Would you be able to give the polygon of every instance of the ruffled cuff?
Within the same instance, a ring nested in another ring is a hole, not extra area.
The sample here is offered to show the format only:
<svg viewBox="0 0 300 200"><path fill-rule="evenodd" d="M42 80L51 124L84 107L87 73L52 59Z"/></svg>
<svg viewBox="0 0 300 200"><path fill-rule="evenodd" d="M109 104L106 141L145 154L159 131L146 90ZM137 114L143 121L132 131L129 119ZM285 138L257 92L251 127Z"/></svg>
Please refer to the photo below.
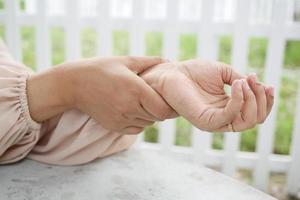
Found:
<svg viewBox="0 0 300 200"><path fill-rule="evenodd" d="M20 77L20 81L19 86L20 90L19 97L20 106L21 110L21 114L24 118L26 121L27 125L30 130L40 130L41 126L41 124L33 120L30 114L28 102L27 93L27 79L29 78L29 74L27 74L23 77Z"/></svg>
<svg viewBox="0 0 300 200"><path fill-rule="evenodd" d="M29 74L25 69L20 68L20 71L16 70L20 67L11 67L6 65L4 66L0 64L0 114L1 112L0 121L0 164L15 162L20 160L27 156L32 149L38 141L41 127L41 125L33 120L30 115L27 98L26 88L26 84Z"/></svg>

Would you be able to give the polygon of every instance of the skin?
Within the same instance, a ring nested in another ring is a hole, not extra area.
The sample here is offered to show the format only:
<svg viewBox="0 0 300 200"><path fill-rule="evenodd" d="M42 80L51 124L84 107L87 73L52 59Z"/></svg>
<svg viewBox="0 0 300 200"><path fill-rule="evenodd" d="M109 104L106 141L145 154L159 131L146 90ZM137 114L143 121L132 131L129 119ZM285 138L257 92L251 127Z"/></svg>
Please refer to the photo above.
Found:
<svg viewBox="0 0 300 200"><path fill-rule="evenodd" d="M27 82L27 87L29 107L32 118L37 121L43 121L69 109L78 109L97 120L104 128L126 134L135 134L141 132L143 128L151 124L155 121L173 118L179 115L183 116L199 129L210 131L240 131L254 127L257 123L261 123L265 120L271 109L273 104L274 89L258 82L255 75L243 76L234 71L230 66L222 63L199 60L191 60L183 62L166 62L160 58L142 57L112 57L108 58L94 58L63 64L59 67L31 76ZM224 84L231 85L231 96L227 95L224 90Z"/></svg>
<svg viewBox="0 0 300 200"><path fill-rule="evenodd" d="M58 67L32 76L27 80L27 92L29 107L32 118L36 121L41 122L67 110L75 108L87 114L96 120L105 128L112 131L117 131L126 134L135 134L141 132L145 127L150 125L157 121L164 120L167 116L171 116L173 111L166 103L160 95L156 92L142 79L135 74L141 73L148 68L165 61L157 57L109 57L107 58L94 58L81 60L62 64Z"/></svg>
<svg viewBox="0 0 300 200"><path fill-rule="evenodd" d="M244 76L234 71L232 67L223 63L207 61L198 59L181 62L165 63L156 66L139 75L159 93L178 114L184 117L195 126L202 130L219 132L232 131L242 131L253 127L258 123L263 123L270 112L274 101L274 87L266 86L259 82L255 74L251 74L248 76ZM223 89L226 84L231 86L231 96L227 95Z"/></svg>

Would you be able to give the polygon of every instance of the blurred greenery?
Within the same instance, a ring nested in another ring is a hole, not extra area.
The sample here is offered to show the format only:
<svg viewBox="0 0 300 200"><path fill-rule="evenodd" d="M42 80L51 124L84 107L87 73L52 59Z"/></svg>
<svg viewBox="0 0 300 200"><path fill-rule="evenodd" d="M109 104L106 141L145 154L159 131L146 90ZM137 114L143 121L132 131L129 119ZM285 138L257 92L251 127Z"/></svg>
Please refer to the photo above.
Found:
<svg viewBox="0 0 300 200"><path fill-rule="evenodd" d="M50 31L51 46L52 58L52 63L55 65L60 63L64 61L65 59L65 47L64 49L65 38L64 29L60 27L52 27Z"/></svg>
<svg viewBox="0 0 300 200"><path fill-rule="evenodd" d="M280 98L278 104L277 119L274 146L274 152L280 154L288 154L290 145L293 126L293 120L295 112L296 98L298 79L300 75L299 71L300 67L300 41L287 41L285 50L284 63L284 69L285 73L282 74L282 83L280 91ZM263 78L268 41L266 38L258 38L254 37L249 39L248 62L248 67L247 71L254 71L258 73L259 77ZM21 33L23 58L23 62L35 69L35 30L31 27L21 27ZM64 61L65 56L64 39L65 41L64 29L60 27L52 27L50 31L52 63L57 64ZM201 44L196 34L181 34L179 37L179 48L178 59L183 60L196 57L197 53L197 43ZM97 43L97 35L95 30L91 28L85 28L81 30L81 34L82 57L89 57L94 56L98 53L96 49ZM176 135L174 143L180 146L191 146L191 135L192 127L188 121L181 117L176 119ZM129 32L122 30L114 30L112 34L113 44L113 55L126 55L130 54L129 43ZM163 33L159 32L147 32L145 35L145 53L148 55L162 55L163 43ZM232 40L231 35L221 35L219 38L219 51L218 60L225 62L230 63ZM255 144L258 127L250 130L246 131L241 134L241 151L255 151ZM158 130L157 125L145 129L145 141L152 142L158 142ZM223 134L217 133L213 133L213 142L212 147L216 149L223 149ZM0 34L3 38L5 35L4 27L0 25Z"/></svg>
<svg viewBox="0 0 300 200"><path fill-rule="evenodd" d="M35 66L35 45L34 41L35 37L35 32L33 27L22 27L21 32L22 49L23 61L26 65L32 67L33 69L37 68Z"/></svg>
<svg viewBox="0 0 300 200"><path fill-rule="evenodd" d="M161 56L162 54L163 36L164 35L160 32L147 32L145 36L146 50L146 55L152 56L156 55L157 56Z"/></svg>
<svg viewBox="0 0 300 200"><path fill-rule="evenodd" d="M81 47L82 53L81 51L82 57L86 57L85 58L94 56L98 53L96 53L97 49L97 33L95 29L91 28L83 28L81 31Z"/></svg>
<svg viewBox="0 0 300 200"><path fill-rule="evenodd" d="M128 55L129 53L129 33L127 31L121 30L115 30L117 31L113 31L113 55Z"/></svg>

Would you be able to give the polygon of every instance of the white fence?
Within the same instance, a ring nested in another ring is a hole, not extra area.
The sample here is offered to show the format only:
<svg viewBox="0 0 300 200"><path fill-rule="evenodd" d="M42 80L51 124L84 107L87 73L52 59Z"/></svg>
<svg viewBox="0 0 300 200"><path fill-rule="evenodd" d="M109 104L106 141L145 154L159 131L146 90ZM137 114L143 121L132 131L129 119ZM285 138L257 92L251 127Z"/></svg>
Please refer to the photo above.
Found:
<svg viewBox="0 0 300 200"><path fill-rule="evenodd" d="M65 30L66 61L80 57L80 30L84 27L93 27L97 32L97 54L102 55L110 55L112 51L112 30L121 29L129 31L130 55L143 55L145 51L144 39L146 31L162 31L164 36L163 45L163 56L175 61L178 54L178 37L180 33L196 33L201 39L201 45L197 45L197 56L210 59L217 59L218 53L217 36L225 34L233 35L232 58L232 63L240 72L245 72L247 64L248 42L250 36L262 36L268 38L268 45L264 81L275 86L278 90L281 84L280 80L285 44L287 40L300 40L300 24L292 20L296 1L288 0L170 0L60 0L26 0L26 6L25 11L20 12L19 5L20 1L14 0L5 0L3 9L0 13L0 23L5 26L6 43L16 58L22 60L20 32L20 27L26 25L36 27L35 39L36 49L36 61L39 71L51 65L51 56L49 34L49 29L54 26L62 26ZM275 105L273 111L266 122L259 129L256 152L239 152L240 134L225 133L224 150L215 150L211 148L212 139L211 135L193 127L192 136L192 147L179 147L174 145L175 121L169 120L159 125L159 144L146 144L140 145L149 148L181 153L196 154L199 162L206 165L221 166L224 173L233 176L237 168L244 168L253 170L254 180L254 185L263 190L267 189L270 172L288 172L288 191L295 196L300 191L300 88L297 101L297 113L293 135L293 141L291 155L276 155L272 153L276 114L278 103L278 92L275 96Z"/></svg>

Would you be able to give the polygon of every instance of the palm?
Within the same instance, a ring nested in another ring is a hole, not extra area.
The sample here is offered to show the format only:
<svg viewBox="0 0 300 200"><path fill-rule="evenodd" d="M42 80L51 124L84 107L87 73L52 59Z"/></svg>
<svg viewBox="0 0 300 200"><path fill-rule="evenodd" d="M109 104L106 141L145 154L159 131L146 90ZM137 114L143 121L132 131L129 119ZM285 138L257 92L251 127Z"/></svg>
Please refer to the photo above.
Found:
<svg viewBox="0 0 300 200"><path fill-rule="evenodd" d="M206 130L211 130L209 131L217 130L226 125L225 121L223 119L224 110L228 104L231 98L225 93L224 88L225 83L231 84L231 73L223 72L219 67L211 65L209 62L200 62L196 60L192 60L179 63L167 63L162 65L161 69L167 69L167 73L157 70L158 73L149 73L145 75L146 81L153 79L153 76L160 80L160 85L156 86L158 91L173 109L179 114L184 117L197 127ZM233 120L239 120L238 116Z"/></svg>

